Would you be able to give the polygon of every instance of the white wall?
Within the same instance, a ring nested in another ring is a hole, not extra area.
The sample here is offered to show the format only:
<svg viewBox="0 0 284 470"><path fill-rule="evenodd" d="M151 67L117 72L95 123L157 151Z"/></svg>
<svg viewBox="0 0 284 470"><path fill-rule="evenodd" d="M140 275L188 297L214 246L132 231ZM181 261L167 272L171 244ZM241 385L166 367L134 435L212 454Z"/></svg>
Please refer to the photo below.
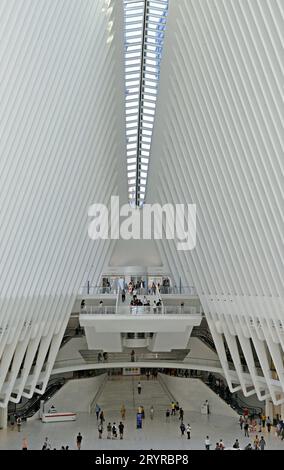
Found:
<svg viewBox="0 0 284 470"><path fill-rule="evenodd" d="M160 256L155 243L153 240L135 240L131 239L129 240L118 240L110 259L109 265L114 267L117 266L155 266L159 267L164 266Z"/></svg>
<svg viewBox="0 0 284 470"><path fill-rule="evenodd" d="M206 399L208 400L211 414L232 417L238 417L237 413L233 410L219 397L199 379L189 379L169 376L164 374L159 375L171 393L183 408L184 410L200 412L201 406L205 401Z"/></svg>
<svg viewBox="0 0 284 470"><path fill-rule="evenodd" d="M102 383L105 377L105 374L95 377L85 379L71 380L66 383L52 398L45 403L45 411L48 411L49 407L53 404L58 412L89 412L89 406L96 394L98 389Z"/></svg>
<svg viewBox="0 0 284 470"><path fill-rule="evenodd" d="M85 337L77 337L79 338L74 338L66 343L66 345L61 348L57 356L56 361L60 361L72 359L82 359L82 357L80 353L79 354L79 350L84 350L88 349L87 342Z"/></svg>
<svg viewBox="0 0 284 470"><path fill-rule="evenodd" d="M189 340L188 347L190 351L186 358L188 359L193 358L198 358L206 360L219 360L217 353L216 353L210 348L203 343L200 339L193 337L192 336Z"/></svg>

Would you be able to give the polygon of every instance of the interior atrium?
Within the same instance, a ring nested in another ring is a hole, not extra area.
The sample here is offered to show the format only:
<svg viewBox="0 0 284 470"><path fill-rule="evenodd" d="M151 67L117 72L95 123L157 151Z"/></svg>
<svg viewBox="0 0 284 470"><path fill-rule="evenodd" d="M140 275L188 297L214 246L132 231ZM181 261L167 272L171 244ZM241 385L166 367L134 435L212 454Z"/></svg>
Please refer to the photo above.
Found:
<svg viewBox="0 0 284 470"><path fill-rule="evenodd" d="M284 214L284 131L283 78L284 4L282 0L0 0L0 450L80 449L85 450L233 450L237 449L284 450Z"/></svg>

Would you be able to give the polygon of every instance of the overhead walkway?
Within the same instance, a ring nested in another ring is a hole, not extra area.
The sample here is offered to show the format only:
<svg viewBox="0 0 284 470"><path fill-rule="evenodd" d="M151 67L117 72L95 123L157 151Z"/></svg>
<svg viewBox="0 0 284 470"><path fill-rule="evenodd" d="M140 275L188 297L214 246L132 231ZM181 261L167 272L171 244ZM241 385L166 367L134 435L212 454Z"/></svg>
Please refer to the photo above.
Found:
<svg viewBox="0 0 284 470"><path fill-rule="evenodd" d="M183 361L188 353L190 349L184 350L172 350L171 352L167 352L151 353L147 349L143 349L135 352L134 358L136 359L132 362L131 359L131 352L113 353L108 353L108 357L107 361L99 360L98 357L101 351L97 350L81 350L79 351L83 358L87 363L105 363L129 362L129 359L134 366L136 364L134 363L150 361L152 362L156 360L172 362Z"/></svg>

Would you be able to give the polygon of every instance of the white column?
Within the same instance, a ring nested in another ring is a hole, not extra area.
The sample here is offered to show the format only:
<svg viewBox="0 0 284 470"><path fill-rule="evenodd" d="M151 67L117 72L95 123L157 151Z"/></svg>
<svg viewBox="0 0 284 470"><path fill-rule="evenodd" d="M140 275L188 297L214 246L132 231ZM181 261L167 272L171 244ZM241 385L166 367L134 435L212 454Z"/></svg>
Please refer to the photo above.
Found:
<svg viewBox="0 0 284 470"><path fill-rule="evenodd" d="M273 419L273 402L269 399L265 401L265 413L266 417L270 416L271 422Z"/></svg>
<svg viewBox="0 0 284 470"><path fill-rule="evenodd" d="M281 419L284 419L284 404L283 402L280 406L280 411Z"/></svg>
<svg viewBox="0 0 284 470"><path fill-rule="evenodd" d="M7 427L7 422L8 418L7 413L7 407L4 408L0 407L0 429L6 429Z"/></svg>

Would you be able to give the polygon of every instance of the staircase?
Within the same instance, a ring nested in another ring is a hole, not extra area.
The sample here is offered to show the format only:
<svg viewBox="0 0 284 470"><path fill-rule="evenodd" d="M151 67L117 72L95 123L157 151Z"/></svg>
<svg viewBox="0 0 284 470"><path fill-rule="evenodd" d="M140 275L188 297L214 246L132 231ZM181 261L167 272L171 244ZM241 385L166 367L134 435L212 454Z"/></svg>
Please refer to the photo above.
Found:
<svg viewBox="0 0 284 470"><path fill-rule="evenodd" d="M138 407L142 405L144 406L146 417L152 405L154 408L154 413L162 414L164 415L167 408L169 408L173 398L166 388L162 386L159 380L148 380L144 379L139 376L127 376L116 379L108 378L99 396L97 396L97 402L106 416L106 420L111 420L120 421L120 410L123 403L126 409L126 415L131 414L136 414ZM137 389L137 385L139 380L140 380L142 387L141 395L138 394Z"/></svg>

